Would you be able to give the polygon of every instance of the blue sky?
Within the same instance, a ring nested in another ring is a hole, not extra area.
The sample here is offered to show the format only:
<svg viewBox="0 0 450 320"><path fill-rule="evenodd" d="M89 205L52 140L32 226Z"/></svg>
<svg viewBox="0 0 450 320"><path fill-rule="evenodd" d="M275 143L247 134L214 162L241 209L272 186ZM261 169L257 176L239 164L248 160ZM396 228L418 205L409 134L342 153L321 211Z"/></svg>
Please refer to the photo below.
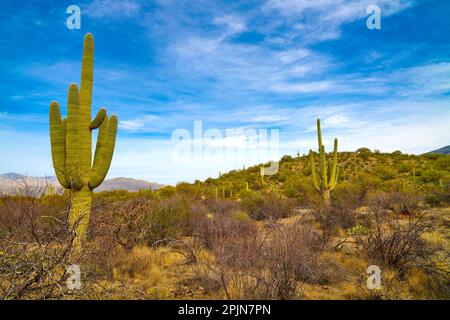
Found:
<svg viewBox="0 0 450 320"><path fill-rule="evenodd" d="M205 129L214 128L223 132L230 128L279 129L279 155L305 153L316 146L315 118L322 118L326 147L331 148L332 138L339 137L341 150L352 150L364 146L383 151L401 150L410 153L420 153L450 144L450 2L442 0L276 0L244 1L126 0L60 1L33 0L27 1L2 0L0 4L0 148L0 172L12 171L34 175L52 174L48 127L48 108L52 100L58 100L64 109L68 87L71 82L79 82L83 35L91 31L95 38L95 71L93 112L103 106L120 117L116 151L108 177L126 176L165 183L203 179L231 169L259 162L251 159L245 163L204 161L199 163L173 163L171 156L174 145L170 137L175 129L184 128L192 132L195 121L202 121ZM370 30L366 27L367 7L372 4L381 7L381 30ZM66 8L73 3L81 7L81 30L68 30Z"/></svg>

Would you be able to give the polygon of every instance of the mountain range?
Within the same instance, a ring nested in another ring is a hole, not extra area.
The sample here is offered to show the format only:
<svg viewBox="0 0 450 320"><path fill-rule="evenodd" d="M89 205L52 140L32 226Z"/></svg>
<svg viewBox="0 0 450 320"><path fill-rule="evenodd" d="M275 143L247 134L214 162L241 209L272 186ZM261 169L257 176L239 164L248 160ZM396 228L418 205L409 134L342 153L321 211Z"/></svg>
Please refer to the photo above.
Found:
<svg viewBox="0 0 450 320"><path fill-rule="evenodd" d="M40 189L44 190L49 185L53 186L57 192L61 192L62 188L59 184L55 176L39 177L34 177L11 172L9 173L0 174L0 192L9 193L15 193L27 186L34 189L40 190ZM100 187L95 189L96 192L116 190L139 191L137 190L148 189L157 190L164 186L164 185L143 180L139 180L130 178L119 177L121 178L117 178L107 179L102 183Z"/></svg>

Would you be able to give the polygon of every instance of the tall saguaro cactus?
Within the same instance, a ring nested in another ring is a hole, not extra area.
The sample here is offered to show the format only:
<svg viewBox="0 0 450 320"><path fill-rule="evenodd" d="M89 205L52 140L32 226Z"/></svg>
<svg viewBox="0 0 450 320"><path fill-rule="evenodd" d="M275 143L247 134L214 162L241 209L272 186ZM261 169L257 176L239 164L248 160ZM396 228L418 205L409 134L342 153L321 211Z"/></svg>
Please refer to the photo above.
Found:
<svg viewBox="0 0 450 320"><path fill-rule="evenodd" d="M337 183L339 171L337 167L338 155L338 139L334 138L334 144L333 159L327 162L326 157L324 144L323 146L322 141L322 136L320 123L320 119L317 119L318 144L319 148L319 169L320 171L319 176L317 176L315 166L314 155L312 150L310 150L310 155L311 176L314 187L322 196L324 206L328 206L331 204L330 193L335 187Z"/></svg>
<svg viewBox="0 0 450 320"><path fill-rule="evenodd" d="M51 103L49 115L50 123L50 136L53 164L58 181L64 188L69 190L71 195L71 205L69 217L69 224L70 230L75 230L78 240L85 239L89 222L93 189L99 186L104 180L110 166L114 150L118 121L116 116L107 117L106 109L101 108L95 118L91 120L91 112L94 58L94 40L92 34L86 34L84 42L80 91L76 84L71 84L68 92L67 117L62 119L59 105L55 100ZM92 133L94 129L99 129L94 159L92 164Z"/></svg>

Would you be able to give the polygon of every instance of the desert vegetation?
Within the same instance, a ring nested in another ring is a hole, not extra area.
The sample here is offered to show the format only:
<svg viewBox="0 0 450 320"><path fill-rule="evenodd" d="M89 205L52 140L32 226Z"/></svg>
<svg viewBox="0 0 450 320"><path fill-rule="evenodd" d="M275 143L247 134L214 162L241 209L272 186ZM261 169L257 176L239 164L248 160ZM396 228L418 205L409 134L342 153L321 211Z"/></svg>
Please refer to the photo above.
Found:
<svg viewBox="0 0 450 320"><path fill-rule="evenodd" d="M70 224L71 194L36 193L27 186L15 195L1 195L0 200L0 296L4 299L327 299L449 299L450 207L450 157L443 155L407 155L399 152L385 153L362 148L354 152L338 152L340 173L328 205L323 205L322 195L314 188L309 155L282 158L278 175L266 176L262 185L259 166L222 174L220 178L168 186L157 191L145 190L138 192L116 191L93 194L92 211L84 245L81 251L74 250L75 233ZM80 290L69 290L66 284L68 275L67 266L80 265L82 286ZM381 270L381 289L369 290L366 285L368 265L378 265Z"/></svg>

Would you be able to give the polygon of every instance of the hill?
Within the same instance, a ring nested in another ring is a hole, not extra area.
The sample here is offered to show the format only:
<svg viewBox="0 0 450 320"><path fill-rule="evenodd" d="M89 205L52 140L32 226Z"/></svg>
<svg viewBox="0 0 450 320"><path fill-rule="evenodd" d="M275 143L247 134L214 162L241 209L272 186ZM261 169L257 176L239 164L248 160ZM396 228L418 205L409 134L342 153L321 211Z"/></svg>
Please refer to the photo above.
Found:
<svg viewBox="0 0 450 320"><path fill-rule="evenodd" d="M99 192L104 191L120 190L135 191L144 189L148 189L157 190L163 187L163 184L154 183L143 180L139 180L128 178L121 177L119 178L107 179L95 190Z"/></svg>
<svg viewBox="0 0 450 320"><path fill-rule="evenodd" d="M412 182L421 189L426 189L445 184L450 182L450 157L440 154L409 155L396 151L392 153L383 153L365 148L361 148L354 152L338 152L338 166L339 170L338 187L362 184L371 184L376 185L376 189L393 189L407 182ZM299 190L307 190L311 189L309 156L293 157L288 155L281 158L278 174L261 178L259 166L250 167L244 170L233 170L217 178L210 178L201 183L203 188L217 189L221 196L230 197L236 197L241 191L245 191L247 186L253 191L275 189L290 197L298 197ZM316 157L316 171L319 161ZM327 159L331 159L331 154L327 154ZM214 190L210 192L218 192Z"/></svg>
<svg viewBox="0 0 450 320"><path fill-rule="evenodd" d="M432 152L428 152L428 154L439 154L450 155L450 145L443 147L439 149L431 151Z"/></svg>

